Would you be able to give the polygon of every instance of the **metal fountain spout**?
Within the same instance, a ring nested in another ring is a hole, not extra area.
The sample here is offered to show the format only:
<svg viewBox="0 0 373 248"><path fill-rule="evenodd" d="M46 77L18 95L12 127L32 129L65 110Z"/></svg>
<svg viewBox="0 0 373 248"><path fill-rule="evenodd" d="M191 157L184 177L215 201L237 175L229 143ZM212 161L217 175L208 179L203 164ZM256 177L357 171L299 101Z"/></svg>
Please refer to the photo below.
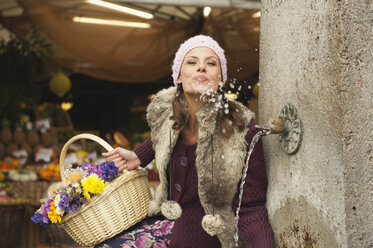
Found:
<svg viewBox="0 0 373 248"><path fill-rule="evenodd" d="M285 124L283 120L279 117L275 118L270 118L265 125L255 125L255 128L260 129L264 131L265 135L273 134L277 134L285 132L286 130Z"/></svg>
<svg viewBox="0 0 373 248"><path fill-rule="evenodd" d="M298 111L294 105L289 103L290 104L285 105L280 114L278 118L270 118L265 125L256 125L255 128L262 130L263 135L276 134L280 134L280 140L281 146L284 151L289 154L293 154L297 152L301 144L302 140L303 131L301 119Z"/></svg>

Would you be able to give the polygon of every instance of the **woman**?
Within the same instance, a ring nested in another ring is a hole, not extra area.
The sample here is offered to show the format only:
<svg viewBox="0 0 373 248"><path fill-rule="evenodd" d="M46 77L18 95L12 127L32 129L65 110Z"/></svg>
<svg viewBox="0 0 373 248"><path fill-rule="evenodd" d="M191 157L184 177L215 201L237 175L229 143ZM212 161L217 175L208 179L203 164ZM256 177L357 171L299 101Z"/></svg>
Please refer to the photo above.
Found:
<svg viewBox="0 0 373 248"><path fill-rule="evenodd" d="M114 161L119 171L135 169L139 166L145 166L155 158L160 177L160 184L149 207L149 216L157 216L154 218L147 219L145 224L149 227L156 222L158 227L163 225L172 226L167 234L163 233L161 242L165 242L171 247L234 247L235 224L234 219L239 199L239 185L249 144L256 133L253 113L241 104L227 99L221 88L227 79L227 67L223 49L211 37L198 35L184 42L176 54L173 65L173 79L176 86L159 91L148 107L147 120L151 130L151 137L131 152L120 147L104 154L108 161ZM274 247L273 234L265 207L267 183L262 144L260 140L254 149L249 162L249 168L245 182L238 226L241 247ZM121 234L105 243L111 247L121 236L124 245L126 234ZM141 222L131 232L136 233L139 227L145 233ZM164 216L174 221L164 220ZM143 243L147 242L145 237Z"/></svg>

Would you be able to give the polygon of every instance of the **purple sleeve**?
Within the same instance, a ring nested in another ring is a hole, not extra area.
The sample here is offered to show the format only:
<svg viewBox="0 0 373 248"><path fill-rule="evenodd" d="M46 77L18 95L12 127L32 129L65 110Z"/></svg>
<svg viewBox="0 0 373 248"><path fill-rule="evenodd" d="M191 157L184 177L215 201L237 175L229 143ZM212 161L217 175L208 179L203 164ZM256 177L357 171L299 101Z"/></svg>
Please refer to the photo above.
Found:
<svg viewBox="0 0 373 248"><path fill-rule="evenodd" d="M155 152L153 148L153 144L151 138L150 136L149 138L132 150L135 152L141 163L141 166L144 167L148 165L155 157Z"/></svg>
<svg viewBox="0 0 373 248"><path fill-rule="evenodd" d="M239 228L240 237L252 248L266 248L275 247L272 228L269 222L267 210L265 206L267 186L267 177L264 157L262 140L259 140L252 153L249 162L249 166L246 177L240 211ZM249 148L252 139L258 131L255 127L255 122L253 119L250 123L250 129L246 136L246 140ZM234 214L236 214L236 210L238 206L239 198L239 194L237 194L233 202L233 206ZM239 192L240 185L238 185L238 192Z"/></svg>

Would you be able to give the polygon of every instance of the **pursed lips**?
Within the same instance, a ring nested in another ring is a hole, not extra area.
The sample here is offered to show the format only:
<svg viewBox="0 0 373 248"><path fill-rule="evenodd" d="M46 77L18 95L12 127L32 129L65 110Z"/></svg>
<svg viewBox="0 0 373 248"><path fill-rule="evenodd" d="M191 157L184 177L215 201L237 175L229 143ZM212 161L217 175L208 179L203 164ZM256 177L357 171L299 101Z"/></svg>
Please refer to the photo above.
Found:
<svg viewBox="0 0 373 248"><path fill-rule="evenodd" d="M204 76L197 76L193 78L195 79L194 80L198 81L199 82L203 82L208 80L208 78Z"/></svg>

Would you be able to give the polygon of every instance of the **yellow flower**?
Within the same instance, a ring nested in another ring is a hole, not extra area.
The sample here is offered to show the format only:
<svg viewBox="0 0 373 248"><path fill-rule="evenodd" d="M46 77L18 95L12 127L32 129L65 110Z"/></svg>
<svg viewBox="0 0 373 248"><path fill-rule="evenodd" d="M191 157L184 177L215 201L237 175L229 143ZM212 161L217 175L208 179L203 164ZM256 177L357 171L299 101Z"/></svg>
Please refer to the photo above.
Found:
<svg viewBox="0 0 373 248"><path fill-rule="evenodd" d="M54 204L53 200L51 203L50 210L48 213L48 217L51 221L53 223L58 223L56 222L60 223L61 222L61 218L59 214L56 211L56 209L54 205Z"/></svg>
<svg viewBox="0 0 373 248"><path fill-rule="evenodd" d="M90 195L88 191L84 191L83 194L85 198L89 201L91 200L91 199Z"/></svg>
<svg viewBox="0 0 373 248"><path fill-rule="evenodd" d="M104 180L100 179L97 174L93 174L88 177L84 178L81 182L81 185L82 183L84 193L83 194L89 201L90 199L89 193L95 194L99 194L102 193L105 187L105 185Z"/></svg>

